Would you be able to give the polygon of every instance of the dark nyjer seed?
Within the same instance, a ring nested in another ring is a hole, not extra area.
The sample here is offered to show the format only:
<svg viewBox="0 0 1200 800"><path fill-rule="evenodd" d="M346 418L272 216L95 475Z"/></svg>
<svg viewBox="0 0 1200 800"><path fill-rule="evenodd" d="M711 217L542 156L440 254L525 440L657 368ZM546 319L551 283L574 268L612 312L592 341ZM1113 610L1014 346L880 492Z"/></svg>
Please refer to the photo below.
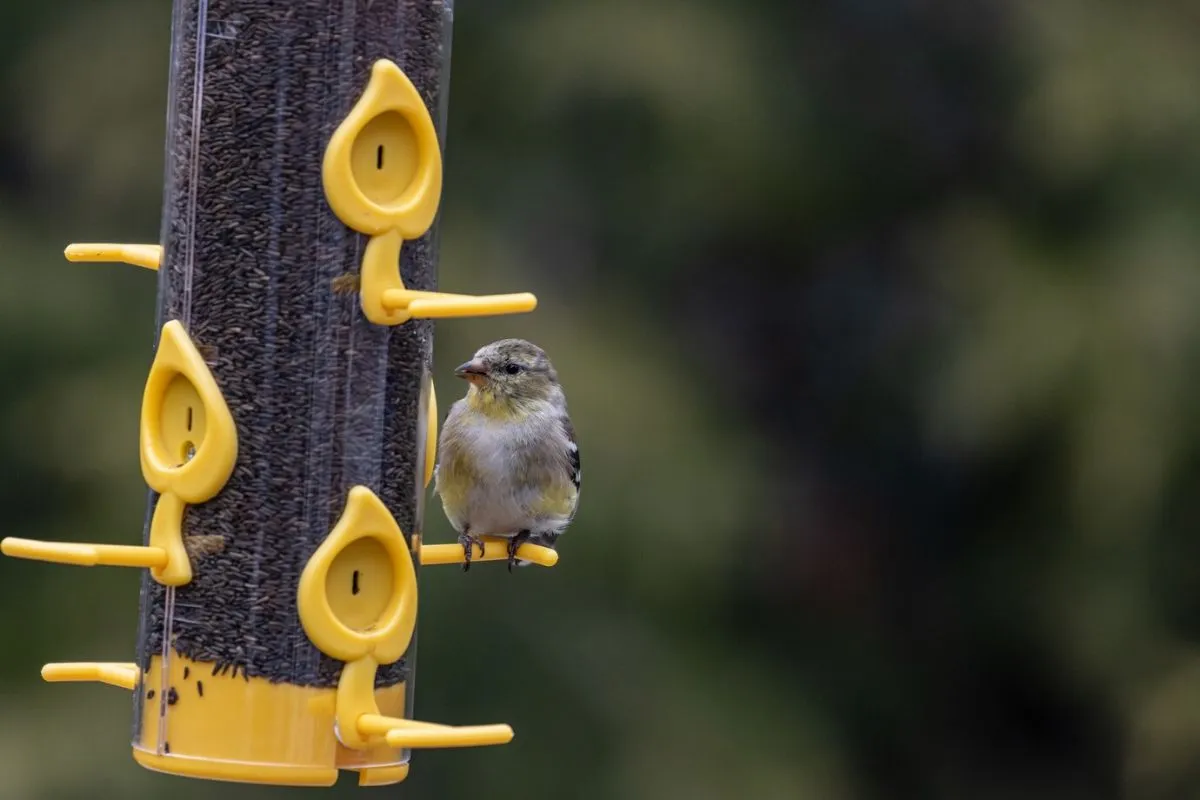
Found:
<svg viewBox="0 0 1200 800"><path fill-rule="evenodd" d="M425 321L384 328L365 321L355 292L337 292L338 279L357 274L366 239L337 220L327 204L321 180L321 164L330 135L362 94L375 59L391 58L407 73L441 129L451 13L450 0L175 0L158 323L180 319L210 367L237 425L238 457L231 479L214 499L187 508L183 524L193 558L194 580L173 590L174 618L164 619L168 590L147 577L143 584L143 616L138 658L145 669L167 640L174 653L211 666L213 675L319 687L335 687L343 664L320 653L308 640L297 617L296 594L301 571L341 515L349 488L362 484L378 493L408 537L418 532L424 442L419 440L420 401L431 355L433 326ZM410 289L436 288L436 230L402 249L401 274ZM391 686L406 678L404 659L378 669L377 686Z"/></svg>

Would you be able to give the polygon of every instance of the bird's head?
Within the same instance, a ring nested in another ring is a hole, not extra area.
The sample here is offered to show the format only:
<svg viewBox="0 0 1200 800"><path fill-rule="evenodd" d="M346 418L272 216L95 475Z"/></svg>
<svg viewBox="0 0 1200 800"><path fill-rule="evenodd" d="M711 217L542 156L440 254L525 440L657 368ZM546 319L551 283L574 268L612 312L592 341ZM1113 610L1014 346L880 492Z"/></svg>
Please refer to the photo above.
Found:
<svg viewBox="0 0 1200 800"><path fill-rule="evenodd" d="M473 402L485 409L497 403L497 411L551 400L559 390L556 372L545 353L540 347L522 339L503 339L480 348L469 361L459 366L454 372L472 385L468 395Z"/></svg>

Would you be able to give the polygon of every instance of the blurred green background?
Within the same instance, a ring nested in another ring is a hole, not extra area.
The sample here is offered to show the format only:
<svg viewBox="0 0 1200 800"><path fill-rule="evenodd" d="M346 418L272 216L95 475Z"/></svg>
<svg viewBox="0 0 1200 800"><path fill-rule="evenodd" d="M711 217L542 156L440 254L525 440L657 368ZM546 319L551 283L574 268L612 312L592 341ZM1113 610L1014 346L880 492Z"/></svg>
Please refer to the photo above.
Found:
<svg viewBox="0 0 1200 800"><path fill-rule="evenodd" d="M449 371L486 340L518 334L546 346L567 388L587 468L581 510L555 570L424 571L416 712L444 722L511 722L518 736L509 747L419 753L402 788L356 790L348 777L327 797L882 800L1189 798L1200 797L1200 383L1200 225L1200 7L1193 2L1093 0L887 0L796 3L783 0L463 0L456 11L441 279L448 291L536 290L542 304L534 315L438 325L436 375L444 407L462 391ZM160 210L170 11L167 0L0 2L0 500L6 536L137 542L146 508L136 449L137 411L153 338L155 278L131 266L66 264L67 241L156 241ZM134 571L87 570L0 559L0 798L296 798L318 791L240 787L155 775L136 766L129 755L130 697L116 688L42 684L37 671L46 660L132 659L138 614ZM436 501L427 512L429 540L452 538Z"/></svg>

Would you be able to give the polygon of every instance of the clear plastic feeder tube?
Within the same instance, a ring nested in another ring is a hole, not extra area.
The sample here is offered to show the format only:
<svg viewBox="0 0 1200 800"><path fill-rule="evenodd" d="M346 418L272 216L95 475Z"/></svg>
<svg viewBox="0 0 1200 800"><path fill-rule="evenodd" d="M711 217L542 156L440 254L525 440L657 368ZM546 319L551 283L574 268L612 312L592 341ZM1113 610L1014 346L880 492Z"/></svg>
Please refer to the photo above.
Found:
<svg viewBox="0 0 1200 800"><path fill-rule="evenodd" d="M297 590L306 565L343 517L352 488L365 487L383 503L412 549L421 532L431 322L415 320L396 326L370 324L360 305L356 281L368 237L344 225L331 210L322 184L322 162L331 136L359 99L379 58L392 60L419 92L442 138L452 13L450 0L174 0L158 331L176 321L212 376L236 428L236 460L228 480L213 498L191 504L176 500L192 580L174 587L143 580L133 743L137 760L153 769L202 777L293 784L332 784L338 769L360 770L367 782L386 782L407 764L408 752L387 747L351 748L335 734L334 702L344 662L323 653L306 634L297 607ZM215 409L185 380L163 388L162 452L180 469L217 448ZM410 718L414 645L403 658L377 667L374 698L382 715ZM409 290L436 291L435 229L402 247L401 275ZM346 608L373 594L371 570L330 570L325 591L346 593ZM167 499L154 492L149 511Z"/></svg>

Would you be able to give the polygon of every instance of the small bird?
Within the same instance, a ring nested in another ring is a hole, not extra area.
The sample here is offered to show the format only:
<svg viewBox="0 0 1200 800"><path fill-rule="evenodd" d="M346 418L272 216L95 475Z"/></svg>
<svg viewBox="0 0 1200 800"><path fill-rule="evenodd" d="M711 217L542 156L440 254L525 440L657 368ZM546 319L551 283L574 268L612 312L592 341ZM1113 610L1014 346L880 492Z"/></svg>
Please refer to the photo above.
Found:
<svg viewBox="0 0 1200 800"><path fill-rule="evenodd" d="M453 404L441 429L434 487L465 551L464 572L470 568L473 544L484 554L483 536L508 537L508 568L528 565L516 558L516 551L526 540L552 549L575 516L581 482L581 459L566 401L554 368L542 348L522 339L503 339L482 347L454 372L470 384L466 396Z"/></svg>

